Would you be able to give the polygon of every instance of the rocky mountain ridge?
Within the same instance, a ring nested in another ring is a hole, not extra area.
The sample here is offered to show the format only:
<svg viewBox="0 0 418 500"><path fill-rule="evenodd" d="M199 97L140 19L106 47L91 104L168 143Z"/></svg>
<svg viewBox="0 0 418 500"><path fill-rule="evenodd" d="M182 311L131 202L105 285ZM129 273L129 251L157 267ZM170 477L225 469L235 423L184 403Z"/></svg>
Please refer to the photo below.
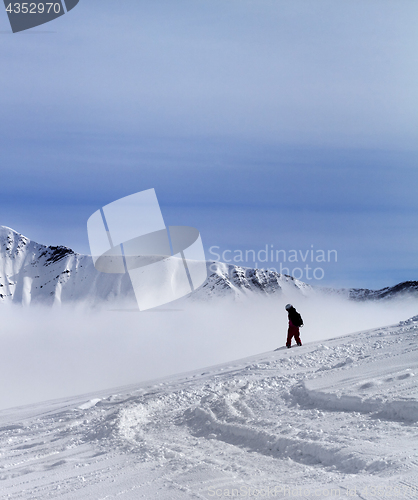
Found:
<svg viewBox="0 0 418 500"><path fill-rule="evenodd" d="M82 303L88 306L97 306L106 303L123 303L131 307L137 306L128 274L107 274L96 271L91 256L79 254L64 246L47 246L34 242L10 228L0 225L0 303L57 305L63 303ZM290 299L299 296L307 297L319 293L336 294L352 300L360 301L369 300L386 300L405 295L418 295L418 282L410 281L379 290L359 289L330 289L312 286L292 277L268 270L247 268L216 262L208 262L208 277L205 283L190 296L194 300L205 300L228 297L236 299L254 294L258 296L283 296Z"/></svg>

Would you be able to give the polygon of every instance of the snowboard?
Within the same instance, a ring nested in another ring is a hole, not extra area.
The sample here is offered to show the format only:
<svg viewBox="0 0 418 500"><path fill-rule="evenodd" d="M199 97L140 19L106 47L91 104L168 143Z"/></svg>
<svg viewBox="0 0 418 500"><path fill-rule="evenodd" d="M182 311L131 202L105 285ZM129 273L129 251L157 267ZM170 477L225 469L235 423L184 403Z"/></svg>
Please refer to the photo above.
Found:
<svg viewBox="0 0 418 500"><path fill-rule="evenodd" d="M288 347L286 346L282 346L282 347L277 348L273 351L285 350L283 349L288 349ZM301 347L297 344L295 344L290 347L290 348L295 347Z"/></svg>

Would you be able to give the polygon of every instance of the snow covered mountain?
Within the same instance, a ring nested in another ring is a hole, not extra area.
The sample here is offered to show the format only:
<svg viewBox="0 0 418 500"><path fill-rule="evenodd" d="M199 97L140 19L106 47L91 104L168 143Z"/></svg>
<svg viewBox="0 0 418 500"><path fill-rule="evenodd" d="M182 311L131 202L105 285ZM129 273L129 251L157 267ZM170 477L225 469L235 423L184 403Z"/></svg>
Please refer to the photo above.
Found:
<svg viewBox="0 0 418 500"><path fill-rule="evenodd" d="M78 254L65 247L46 246L32 241L8 227L0 226L0 301L24 304L56 304L74 302L86 303L92 305L118 300L136 306L132 286L128 275L118 274L105 274L97 271L90 256ZM305 295L312 291L312 287L294 278L265 270L249 269L208 261L209 277L202 287L193 295L193 299L204 299L216 297L227 297L238 298L252 293L267 294L283 293L287 296L297 293Z"/></svg>
<svg viewBox="0 0 418 500"><path fill-rule="evenodd" d="M34 304L51 305L65 303L80 303L92 306L113 302L124 303L125 307L137 307L129 276L125 274L105 274L97 271L90 256L79 254L64 246L46 246L32 241L8 227L0 226L0 302L11 302L25 305ZM320 293L336 294L352 300L364 300L389 299L410 294L418 295L418 282L412 281L375 291L366 289L335 289L314 287L292 277L268 270L247 268L216 262L208 262L208 277L205 283L191 296L191 300L204 300L229 297L235 299L256 295L282 295L290 300L302 296L306 297Z"/></svg>
<svg viewBox="0 0 418 500"><path fill-rule="evenodd" d="M377 290L357 288L349 288L337 289L325 287L320 287L319 290L323 293L329 295L335 295L355 301L359 302L366 301L375 301L397 299L402 299L410 297L413 298L418 298L418 281L406 281L390 287L387 287Z"/></svg>
<svg viewBox="0 0 418 500"><path fill-rule="evenodd" d="M391 287L386 287L380 290L358 289L354 288L349 290L349 298L360 301L367 300L376 300L383 299L400 298L401 296L414 295L418 296L418 281L406 281Z"/></svg>
<svg viewBox="0 0 418 500"><path fill-rule="evenodd" d="M118 298L130 298L134 300L132 287L128 276L120 274L105 274L97 272L90 256L77 254L68 248L61 246L46 246L32 241L8 227L0 226L0 299L4 302L11 302L25 305L34 304L50 305L71 302L83 302L93 305Z"/></svg>
<svg viewBox="0 0 418 500"><path fill-rule="evenodd" d="M18 500L47 498L69 500L117 499L129 500L157 498L167 500L223 498L296 498L301 499L357 498L365 500L389 498L418 498L417 425L418 421L417 356L418 316L399 324L306 344L301 347L270 352L189 373L127 387L0 411L0 497Z"/></svg>
<svg viewBox="0 0 418 500"><path fill-rule="evenodd" d="M282 294L289 298L295 295L309 296L310 294L315 293L313 287L305 283L290 276L267 270L246 268L218 262L208 262L209 275L206 281L193 295L193 299L199 299L219 297L234 297L236 298L248 296L255 293L262 295Z"/></svg>

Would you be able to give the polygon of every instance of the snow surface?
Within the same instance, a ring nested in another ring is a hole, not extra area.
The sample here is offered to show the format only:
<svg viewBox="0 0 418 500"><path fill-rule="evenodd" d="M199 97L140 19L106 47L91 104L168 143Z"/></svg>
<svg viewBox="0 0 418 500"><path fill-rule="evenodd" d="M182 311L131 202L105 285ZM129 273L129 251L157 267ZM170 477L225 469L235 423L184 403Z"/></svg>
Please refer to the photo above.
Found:
<svg viewBox="0 0 418 500"><path fill-rule="evenodd" d="M328 340L309 343L304 346L278 350L194 372L128 387L0 411L0 498L20 499L125 499L292 498L414 498L418 498L418 316L394 326L383 327Z"/></svg>

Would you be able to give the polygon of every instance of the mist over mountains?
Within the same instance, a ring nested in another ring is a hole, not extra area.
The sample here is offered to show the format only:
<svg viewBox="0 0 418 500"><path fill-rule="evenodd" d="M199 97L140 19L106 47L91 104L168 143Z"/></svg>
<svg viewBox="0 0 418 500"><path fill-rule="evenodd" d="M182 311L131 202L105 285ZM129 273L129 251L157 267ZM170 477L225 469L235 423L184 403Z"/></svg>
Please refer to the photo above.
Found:
<svg viewBox="0 0 418 500"><path fill-rule="evenodd" d="M137 307L132 286L128 274L107 274L96 271L91 256L79 254L64 246L46 246L30 240L21 234L8 227L0 226L0 303L52 305L65 304L81 304L92 307L108 304L122 304L126 307ZM359 289L336 289L313 286L289 276L268 270L247 268L216 262L208 262L208 277L205 283L189 297L193 300L205 300L228 297L239 300L244 297L277 295L291 299L297 297L307 297L320 294L331 294L357 301L380 300L387 300L411 295L418 296L418 281L409 281L379 290Z"/></svg>

